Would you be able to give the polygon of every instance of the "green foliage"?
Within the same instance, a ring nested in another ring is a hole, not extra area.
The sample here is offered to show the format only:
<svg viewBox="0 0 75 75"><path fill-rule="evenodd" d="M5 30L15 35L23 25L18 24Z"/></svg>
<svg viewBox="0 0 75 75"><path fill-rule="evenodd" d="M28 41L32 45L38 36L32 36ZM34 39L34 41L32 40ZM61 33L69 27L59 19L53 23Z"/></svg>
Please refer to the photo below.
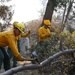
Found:
<svg viewBox="0 0 75 75"><path fill-rule="evenodd" d="M0 19L1 17L4 21L7 15L8 10L9 12L9 7L4 5L5 6L0 6Z"/></svg>
<svg viewBox="0 0 75 75"><path fill-rule="evenodd" d="M6 25L9 24L11 20L13 15L12 6L8 6L3 3L11 1L9 0L0 0L1 3L0 8L0 21L1 19L4 23L2 24ZM4 24L5 23L7 24Z"/></svg>
<svg viewBox="0 0 75 75"><path fill-rule="evenodd" d="M65 31L64 31L60 33L55 32L55 34L54 34L49 38L46 40L45 41L42 46L41 46L37 44L38 45L33 45L30 50L32 51L36 50L36 53L37 51L39 61L41 62L46 59L50 56L51 56L56 53L60 51L60 38L62 38L62 48L63 50L68 49L75 49L75 39L74 41L75 38L72 38L71 33L67 30ZM51 75L59 75L59 74L63 75L67 75L68 74L68 70L69 68L73 68L74 64L72 64L73 61L68 61L70 62L67 61L68 59L71 60L69 59L73 58L73 53L69 54L68 54L64 56L59 57L59 58L54 60L53 62L48 64L49 65L45 67L42 69L38 71L42 72L46 72L50 74ZM65 60L66 58L66 61Z"/></svg>

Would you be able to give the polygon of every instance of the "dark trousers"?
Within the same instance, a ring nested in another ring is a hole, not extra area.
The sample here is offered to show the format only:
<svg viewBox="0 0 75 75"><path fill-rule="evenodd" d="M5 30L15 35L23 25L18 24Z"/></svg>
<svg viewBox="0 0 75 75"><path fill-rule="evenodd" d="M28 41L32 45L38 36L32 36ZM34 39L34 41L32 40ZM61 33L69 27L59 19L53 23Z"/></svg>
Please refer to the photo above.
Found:
<svg viewBox="0 0 75 75"><path fill-rule="evenodd" d="M15 57L11 51L11 50L8 46L8 50L7 51L10 57L10 60L12 58L13 63L13 67L16 67L17 65L17 61ZM18 40L17 44L18 48L19 53L20 51L20 40Z"/></svg>
<svg viewBox="0 0 75 75"><path fill-rule="evenodd" d="M2 66L2 62L3 63L5 71L10 69L10 58L4 47L0 47L0 70Z"/></svg>
<svg viewBox="0 0 75 75"><path fill-rule="evenodd" d="M41 62L44 60L44 50L42 48L44 45L44 41L39 41L37 44L36 48L37 47L36 51L37 55L37 58L40 63ZM40 48L40 49L39 50L39 48Z"/></svg>
<svg viewBox="0 0 75 75"><path fill-rule="evenodd" d="M15 57L12 52L10 48L8 46L8 50L7 51L10 57L10 59L12 58L13 63L13 67L16 67L17 66L17 62ZM10 60L9 62L11 64Z"/></svg>

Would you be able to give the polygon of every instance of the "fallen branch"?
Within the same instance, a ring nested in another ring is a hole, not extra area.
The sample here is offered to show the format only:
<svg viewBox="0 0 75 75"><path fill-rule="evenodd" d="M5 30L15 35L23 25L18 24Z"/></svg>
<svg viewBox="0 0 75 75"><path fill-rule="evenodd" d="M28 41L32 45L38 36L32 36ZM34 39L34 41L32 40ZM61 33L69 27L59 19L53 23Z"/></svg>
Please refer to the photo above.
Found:
<svg viewBox="0 0 75 75"><path fill-rule="evenodd" d="M15 68L13 68L0 74L1 75L13 75L15 73L25 70L29 70L43 68L41 67L47 66L47 64L52 62L53 60L61 56L62 55L69 54L67 53L75 52L75 50L64 50L62 51L61 51L57 53L52 56L50 56L50 57L39 64L31 64L19 66Z"/></svg>

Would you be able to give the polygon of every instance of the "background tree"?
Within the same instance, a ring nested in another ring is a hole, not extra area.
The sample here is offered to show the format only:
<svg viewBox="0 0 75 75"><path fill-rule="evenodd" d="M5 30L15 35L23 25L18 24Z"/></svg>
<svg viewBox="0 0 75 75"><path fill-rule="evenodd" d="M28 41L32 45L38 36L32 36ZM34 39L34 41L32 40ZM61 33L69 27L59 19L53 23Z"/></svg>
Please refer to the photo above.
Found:
<svg viewBox="0 0 75 75"><path fill-rule="evenodd" d="M44 20L45 19L49 19L51 21L54 8L56 5L56 0L48 0L47 6L45 12L43 19ZM42 24L43 26L43 21Z"/></svg>
<svg viewBox="0 0 75 75"><path fill-rule="evenodd" d="M13 14L12 6L11 5L9 6L4 4L10 1L12 0L0 0L1 5L0 6L0 19L1 25L7 27L5 26L9 25L12 18Z"/></svg>
<svg viewBox="0 0 75 75"><path fill-rule="evenodd" d="M59 7L63 7L61 6L65 7L66 5L69 1L70 0L48 0L45 12L43 19L44 20L45 19L49 19L51 22L52 18L53 12L57 10L56 7L58 6ZM42 24L43 26L43 22L42 20Z"/></svg>
<svg viewBox="0 0 75 75"><path fill-rule="evenodd" d="M66 23L68 18L73 6L74 0L70 0L67 5L67 3L66 2L65 7L63 17L62 26L62 30L64 30L65 24ZM67 14L65 16L65 14L67 10ZM67 6L68 4L68 8ZM66 8L67 8L67 9L66 10Z"/></svg>

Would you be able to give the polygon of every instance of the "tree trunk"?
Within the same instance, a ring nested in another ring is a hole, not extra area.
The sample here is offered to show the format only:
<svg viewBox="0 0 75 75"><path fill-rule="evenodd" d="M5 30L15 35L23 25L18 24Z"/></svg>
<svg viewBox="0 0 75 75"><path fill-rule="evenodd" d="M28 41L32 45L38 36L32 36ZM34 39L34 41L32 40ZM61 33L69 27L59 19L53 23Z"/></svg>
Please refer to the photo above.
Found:
<svg viewBox="0 0 75 75"><path fill-rule="evenodd" d="M72 8L72 3L73 5L74 0L70 0L68 8L66 17L64 23L66 23L70 12Z"/></svg>
<svg viewBox="0 0 75 75"><path fill-rule="evenodd" d="M65 16L66 10L66 5L65 3L65 7L62 20L62 24L63 24Z"/></svg>
<svg viewBox="0 0 75 75"><path fill-rule="evenodd" d="M53 12L56 5L56 0L48 0L48 1L45 13L43 18L44 19L42 20L47 19L51 21ZM42 27L43 25L43 20L41 25Z"/></svg>

